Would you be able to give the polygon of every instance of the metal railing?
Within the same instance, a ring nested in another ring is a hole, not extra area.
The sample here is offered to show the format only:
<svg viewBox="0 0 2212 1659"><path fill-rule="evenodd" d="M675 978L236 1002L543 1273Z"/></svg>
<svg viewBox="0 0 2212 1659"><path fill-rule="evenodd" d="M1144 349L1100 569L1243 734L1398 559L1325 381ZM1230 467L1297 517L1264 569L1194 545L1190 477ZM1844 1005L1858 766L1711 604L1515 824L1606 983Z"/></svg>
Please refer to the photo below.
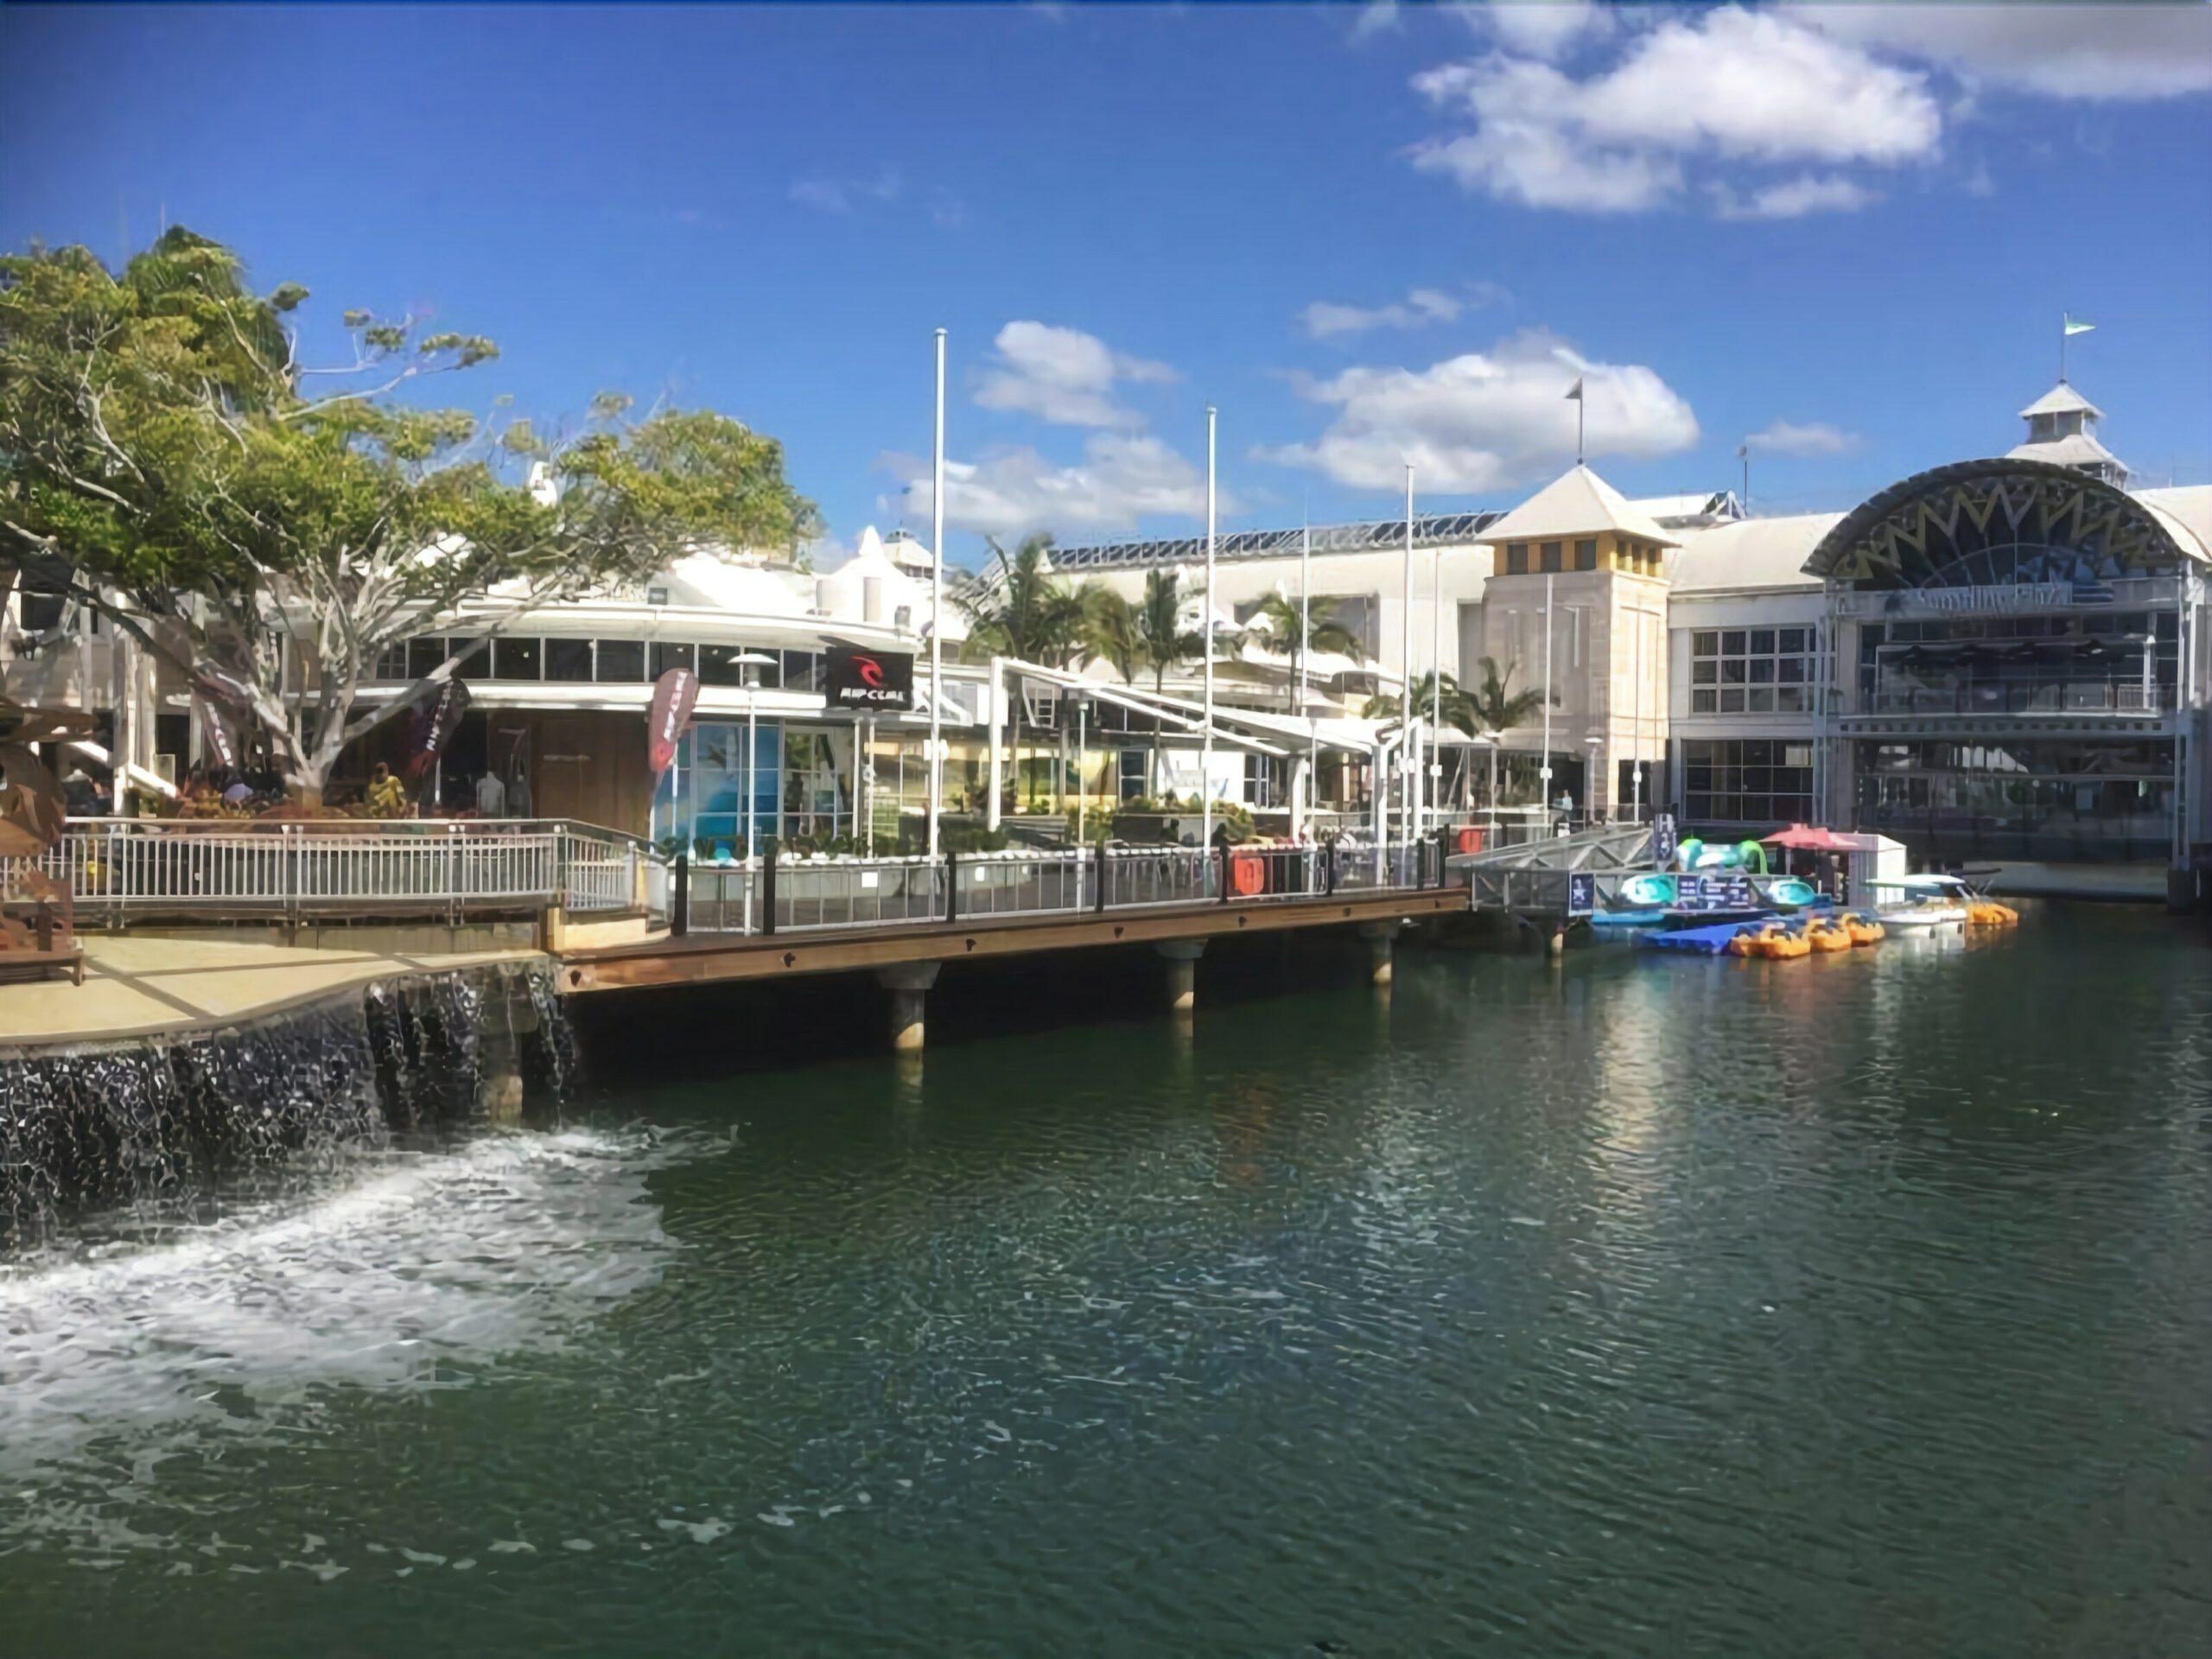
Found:
<svg viewBox="0 0 2212 1659"><path fill-rule="evenodd" d="M584 913L624 911L638 905L645 854L636 842L612 831L558 821L374 822L337 819L255 824L213 820L82 819L68 821L58 844L30 863L70 887L80 925L113 927L159 917L302 918L508 915L557 907Z"/></svg>
<svg viewBox="0 0 2212 1659"><path fill-rule="evenodd" d="M2174 709L2177 698L2172 688L2143 686L2138 679L2122 680L2036 680L1932 686L1878 685L1839 713L1866 715L1986 715L2101 713L2158 714Z"/></svg>
<svg viewBox="0 0 2212 1659"><path fill-rule="evenodd" d="M747 862L694 865L679 859L668 877L672 925L677 932L767 933L1058 916L1219 903L1270 903L1319 899L1338 892L1371 893L1439 887L1446 880L1446 848L1440 836L1383 845L1251 843L1224 849L1149 845L1004 851L928 857L779 860L772 855Z"/></svg>

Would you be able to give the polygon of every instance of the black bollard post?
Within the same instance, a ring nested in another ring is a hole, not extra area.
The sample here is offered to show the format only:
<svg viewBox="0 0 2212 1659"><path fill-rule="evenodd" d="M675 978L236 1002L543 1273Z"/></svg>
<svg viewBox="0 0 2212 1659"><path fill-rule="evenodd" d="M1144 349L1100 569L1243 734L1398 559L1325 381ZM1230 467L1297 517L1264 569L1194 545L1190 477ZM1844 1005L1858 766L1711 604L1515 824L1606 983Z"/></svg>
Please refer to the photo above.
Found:
<svg viewBox="0 0 2212 1659"><path fill-rule="evenodd" d="M1102 914L1108 909L1107 883L1109 866L1105 843L1102 841L1095 844L1094 854L1096 880L1096 891L1095 901L1095 912Z"/></svg>
<svg viewBox="0 0 2212 1659"><path fill-rule="evenodd" d="M672 938L683 938L688 933L689 911L689 855L680 851L676 857L673 874L670 932Z"/></svg>
<svg viewBox="0 0 2212 1659"><path fill-rule="evenodd" d="M948 925L957 921L957 854L949 849L944 855L946 880L945 919Z"/></svg>
<svg viewBox="0 0 2212 1659"><path fill-rule="evenodd" d="M771 838L765 845L762 861L762 903L761 931L763 935L772 935L775 931L776 908L776 886L778 859L778 842Z"/></svg>

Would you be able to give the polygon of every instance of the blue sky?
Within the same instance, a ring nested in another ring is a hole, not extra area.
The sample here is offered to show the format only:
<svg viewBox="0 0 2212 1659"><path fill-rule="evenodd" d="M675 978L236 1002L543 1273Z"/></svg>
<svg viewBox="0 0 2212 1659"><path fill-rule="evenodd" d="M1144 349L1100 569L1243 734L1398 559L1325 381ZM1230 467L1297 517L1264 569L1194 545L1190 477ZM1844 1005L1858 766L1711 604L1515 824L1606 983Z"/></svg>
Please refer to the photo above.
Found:
<svg viewBox="0 0 2212 1659"><path fill-rule="evenodd" d="M1755 438L1752 493L1772 511L1840 507L1918 467L2009 447L2018 410L2052 382L2063 310L2099 325L2075 344L2074 379L2107 410L2107 441L2142 473L2212 477L2212 9L1611 9L1569 4L1516 7L485 8L0 8L0 241L142 246L163 215L240 247L257 282L308 284L307 355L337 356L340 309L420 310L500 342L499 362L442 385L443 399L486 409L499 392L542 422L578 414L602 387L721 409L777 435L838 540L928 511L906 486L930 445L931 329L951 330L952 556L972 561L982 532L1051 528L1066 543L1196 527L1206 403L1218 404L1224 526L1390 515L1402 456L1415 456L1426 507L1510 504L1572 459L1571 379L1589 383L1592 462L1630 494L1733 486L1738 442Z"/></svg>

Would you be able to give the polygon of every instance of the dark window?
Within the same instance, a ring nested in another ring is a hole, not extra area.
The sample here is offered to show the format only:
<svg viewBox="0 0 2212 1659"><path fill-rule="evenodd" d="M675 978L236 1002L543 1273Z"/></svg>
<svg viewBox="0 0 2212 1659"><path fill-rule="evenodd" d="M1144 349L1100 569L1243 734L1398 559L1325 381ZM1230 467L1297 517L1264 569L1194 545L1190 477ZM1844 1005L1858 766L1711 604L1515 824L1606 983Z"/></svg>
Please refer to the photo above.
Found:
<svg viewBox="0 0 2212 1659"><path fill-rule="evenodd" d="M1719 664L1713 659L1695 660L1692 665L1694 683L1703 684L1713 683L1717 681L1719 673Z"/></svg>
<svg viewBox="0 0 2212 1659"><path fill-rule="evenodd" d="M1716 692L1711 690L1693 690L1693 713L1709 714L1716 711Z"/></svg>
<svg viewBox="0 0 2212 1659"><path fill-rule="evenodd" d="M1723 659L1721 665L1724 682L1733 684L1743 684L1748 677L1748 664L1745 659L1738 658Z"/></svg>
<svg viewBox="0 0 2212 1659"><path fill-rule="evenodd" d="M821 691L822 684L819 653L789 650L782 652L783 677L782 682L784 689L799 691Z"/></svg>
<svg viewBox="0 0 2212 1659"><path fill-rule="evenodd" d="M1597 567L1597 556L1598 543L1594 538L1578 540L1575 544L1575 569L1582 571L1594 570Z"/></svg>
<svg viewBox="0 0 2212 1659"><path fill-rule="evenodd" d="M1563 543L1559 542L1544 542L1541 545L1541 570L1546 573L1554 573L1561 570Z"/></svg>
<svg viewBox="0 0 2212 1659"><path fill-rule="evenodd" d="M35 634L60 627L67 602L62 594L35 591L27 587L20 600L21 626L25 632Z"/></svg>
<svg viewBox="0 0 2212 1659"><path fill-rule="evenodd" d="M1693 650L1694 656L1709 657L1719 654L1719 635L1717 632L1708 630L1697 632L1693 634Z"/></svg>
<svg viewBox="0 0 2212 1659"><path fill-rule="evenodd" d="M1720 700L1720 713L1742 713L1745 708L1745 692L1739 689L1728 689L1722 691Z"/></svg>
<svg viewBox="0 0 2212 1659"><path fill-rule="evenodd" d="M375 663L372 677L380 681L400 681L408 678L408 647L406 642L397 642L383 647Z"/></svg>
<svg viewBox="0 0 2212 1659"><path fill-rule="evenodd" d="M503 638L494 640L492 678L504 681L536 681L541 677L542 665L541 641L536 639Z"/></svg>
<svg viewBox="0 0 2212 1659"><path fill-rule="evenodd" d="M434 672L446 658L446 642L442 638L419 637L407 642L405 673L409 679L420 679Z"/></svg>
<svg viewBox="0 0 2212 1659"><path fill-rule="evenodd" d="M544 642L544 677L549 681L569 683L588 683L594 677L592 642L588 640L551 639Z"/></svg>
<svg viewBox="0 0 2212 1659"><path fill-rule="evenodd" d="M1508 543L1506 556L1506 573L1510 575L1527 574L1529 570L1529 550L1526 543Z"/></svg>
<svg viewBox="0 0 2212 1659"><path fill-rule="evenodd" d="M618 639L601 639L596 642L596 678L599 683L635 683L645 679L645 649L643 641Z"/></svg>
<svg viewBox="0 0 2212 1659"><path fill-rule="evenodd" d="M1740 629L1723 632L1721 645L1723 656L1740 656L1745 653L1746 647L1746 633Z"/></svg>
<svg viewBox="0 0 2212 1659"><path fill-rule="evenodd" d="M1801 652L1807 649L1806 630L1802 628L1784 628L1778 631L1778 649L1784 653Z"/></svg>
<svg viewBox="0 0 2212 1659"><path fill-rule="evenodd" d="M1749 660L1750 680L1753 683L1771 683L1775 677L1775 662L1770 658L1755 658Z"/></svg>
<svg viewBox="0 0 2212 1659"><path fill-rule="evenodd" d="M1773 629L1755 629L1750 632L1749 649L1753 655L1766 655L1773 653L1776 647L1776 634Z"/></svg>
<svg viewBox="0 0 2212 1659"><path fill-rule="evenodd" d="M656 681L671 669L679 667L696 671L696 647L689 643L657 642L652 643L651 650L651 677Z"/></svg>

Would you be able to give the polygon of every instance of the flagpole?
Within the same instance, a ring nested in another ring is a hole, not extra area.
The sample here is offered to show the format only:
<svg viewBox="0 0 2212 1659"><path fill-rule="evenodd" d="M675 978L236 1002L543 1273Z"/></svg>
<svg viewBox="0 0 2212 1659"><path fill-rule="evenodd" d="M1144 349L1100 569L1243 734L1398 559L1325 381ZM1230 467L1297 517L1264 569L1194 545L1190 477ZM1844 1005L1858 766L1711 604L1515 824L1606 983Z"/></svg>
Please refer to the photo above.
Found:
<svg viewBox="0 0 2212 1659"><path fill-rule="evenodd" d="M1317 778L1318 723L1311 714L1307 687L1310 671L1310 575L1311 543L1310 507L1303 508L1300 563L1300 640L1296 687L1300 713L1309 721L1309 740L1304 798L1300 804L1300 828L1310 820Z"/></svg>
<svg viewBox="0 0 2212 1659"><path fill-rule="evenodd" d="M942 686L942 611L945 473L944 408L946 330L939 327L935 333L935 386L931 531L931 602L930 662L931 676L929 746L927 854L933 861L938 855L942 797L943 745L941 734Z"/></svg>
<svg viewBox="0 0 2212 1659"><path fill-rule="evenodd" d="M1415 736L1415 687L1411 671L1411 607L1414 601L1413 578L1414 477L1414 464L1406 463L1406 506L1402 585L1402 739L1401 771L1405 781L1400 791L1402 836L1409 839L1414 832L1418 777L1414 768L1418 763L1418 741Z"/></svg>
<svg viewBox="0 0 2212 1659"><path fill-rule="evenodd" d="M1426 798L1428 810L1423 829L1432 826L1440 807L1441 776L1440 747L1441 728L1440 702L1441 619L1440 587L1441 545L1432 550L1432 716L1428 738L1431 763L1427 773Z"/></svg>
<svg viewBox="0 0 2212 1659"><path fill-rule="evenodd" d="M1200 792L1202 805L1200 848L1210 854L1211 843L1211 764L1214 738L1214 646L1213 607L1216 550L1216 441L1217 410L1212 404L1206 408L1207 460L1205 498L1206 530L1205 596L1201 620L1204 656L1204 725Z"/></svg>
<svg viewBox="0 0 2212 1659"><path fill-rule="evenodd" d="M1551 808L1549 785L1551 779L1550 751L1552 693L1553 576L1548 575L1545 588L1544 690L1542 729L1542 753L1540 769L1541 806L1547 817Z"/></svg>

